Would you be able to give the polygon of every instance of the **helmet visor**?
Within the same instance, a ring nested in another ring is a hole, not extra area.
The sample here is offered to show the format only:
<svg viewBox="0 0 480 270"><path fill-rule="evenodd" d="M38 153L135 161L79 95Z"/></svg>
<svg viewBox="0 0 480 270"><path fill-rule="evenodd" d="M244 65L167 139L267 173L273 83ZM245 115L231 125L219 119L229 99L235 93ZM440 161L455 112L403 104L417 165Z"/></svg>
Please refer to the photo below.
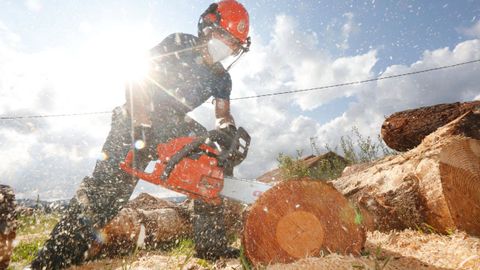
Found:
<svg viewBox="0 0 480 270"><path fill-rule="evenodd" d="M212 38L216 38L221 40L232 49L233 53L233 55L237 55L241 52L244 51L248 51L248 43L246 44L243 43L238 39L232 35L227 31L224 29L220 27L216 27L213 32L212 34Z"/></svg>

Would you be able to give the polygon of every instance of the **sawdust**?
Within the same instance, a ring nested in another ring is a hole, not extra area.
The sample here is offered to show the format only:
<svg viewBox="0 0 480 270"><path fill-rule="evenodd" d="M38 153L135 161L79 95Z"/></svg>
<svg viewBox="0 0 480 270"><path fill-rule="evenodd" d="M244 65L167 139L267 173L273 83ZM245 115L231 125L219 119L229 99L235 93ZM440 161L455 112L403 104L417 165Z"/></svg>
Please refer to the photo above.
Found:
<svg viewBox="0 0 480 270"><path fill-rule="evenodd" d="M396 270L405 269L440 270L451 269L464 269L469 270L480 269L480 239L461 232L456 232L450 235L429 234L412 230L406 230L401 232L382 233L377 231L368 234L364 256L357 257L353 256L343 256L336 254L331 254L318 258L307 258L291 264L280 264L268 266L267 270L334 269L363 269L367 270L374 269ZM83 266L70 268L70 270L117 269L135 269L139 270L148 269L189 269L193 270L216 269L241 270L242 266L239 260L226 260L208 263L189 256L169 256L160 252L152 252L142 251L134 258L128 257L117 259L107 259L89 263Z"/></svg>

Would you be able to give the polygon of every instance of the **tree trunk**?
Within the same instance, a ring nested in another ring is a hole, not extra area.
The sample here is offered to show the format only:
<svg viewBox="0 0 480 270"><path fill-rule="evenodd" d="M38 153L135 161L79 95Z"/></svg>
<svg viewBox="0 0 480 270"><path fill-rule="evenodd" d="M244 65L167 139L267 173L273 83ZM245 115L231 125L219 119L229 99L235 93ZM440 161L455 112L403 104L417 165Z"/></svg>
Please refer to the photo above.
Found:
<svg viewBox="0 0 480 270"><path fill-rule="evenodd" d="M331 186L322 181L303 180L285 181L265 192L252 206L246 217L242 238L245 254L255 266L273 263L285 263L309 256L317 256L327 252L350 253L358 254L363 247L366 239L365 231L361 224L362 220L360 212L340 193Z"/></svg>
<svg viewBox="0 0 480 270"><path fill-rule="evenodd" d="M12 189L8 186L0 185L0 269L5 269L8 267L12 253L13 247L13 241L16 235L16 225L15 200L15 196Z"/></svg>
<svg viewBox="0 0 480 270"><path fill-rule="evenodd" d="M440 232L446 232L456 228L474 235L480 236L480 113L475 113L470 111L426 137L420 145L411 151L395 156L384 158L366 169L343 176L331 182L337 189L348 197L356 201L370 211L373 215L376 228L380 230L403 229L409 227L415 228L423 224L427 224Z"/></svg>
<svg viewBox="0 0 480 270"><path fill-rule="evenodd" d="M465 113L476 108L480 108L480 101L462 103L442 104L432 106L409 110L395 113L386 119L383 124L381 130L382 137L386 144L391 148L400 151L406 151L414 148L419 145L424 138L439 128L454 120Z"/></svg>

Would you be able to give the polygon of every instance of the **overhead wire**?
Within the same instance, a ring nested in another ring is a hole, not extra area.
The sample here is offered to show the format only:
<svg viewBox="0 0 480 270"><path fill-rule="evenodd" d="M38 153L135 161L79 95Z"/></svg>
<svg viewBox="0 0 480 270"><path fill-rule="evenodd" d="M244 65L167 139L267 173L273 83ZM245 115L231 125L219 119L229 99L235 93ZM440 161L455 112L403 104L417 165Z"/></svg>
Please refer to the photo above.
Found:
<svg viewBox="0 0 480 270"><path fill-rule="evenodd" d="M386 76L382 76L374 78L362 80L348 82L335 84L316 87L310 88L290 90L285 91L261 94L243 97L231 98L232 101L268 97L273 96L290 94L306 92L315 91L333 88L349 86L356 85L378 81L408 76L442 70L466 65L480 62L480 58L475 60L473 60L454 64L442 66L426 69L397 74ZM41 118L64 117L109 114L112 112L110 111L103 111L99 112L72 113L60 114L31 115L21 116L0 116L0 120L13 120L30 119Z"/></svg>

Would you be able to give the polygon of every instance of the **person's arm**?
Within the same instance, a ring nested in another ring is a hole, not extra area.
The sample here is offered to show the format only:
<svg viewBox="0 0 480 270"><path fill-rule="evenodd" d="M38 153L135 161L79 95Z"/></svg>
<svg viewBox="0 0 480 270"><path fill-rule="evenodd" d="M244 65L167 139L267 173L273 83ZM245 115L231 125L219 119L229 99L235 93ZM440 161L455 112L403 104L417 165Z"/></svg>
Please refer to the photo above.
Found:
<svg viewBox="0 0 480 270"><path fill-rule="evenodd" d="M144 83L138 83L134 84L130 84L126 86L126 108L131 118L133 127L142 126L152 126L151 114L153 107L151 93L147 90L149 90Z"/></svg>
<svg viewBox="0 0 480 270"><path fill-rule="evenodd" d="M231 115L230 108L230 101L225 99L217 98L215 100L215 111L216 123L215 127L218 129L227 129L231 127L235 128L235 122L233 116Z"/></svg>

